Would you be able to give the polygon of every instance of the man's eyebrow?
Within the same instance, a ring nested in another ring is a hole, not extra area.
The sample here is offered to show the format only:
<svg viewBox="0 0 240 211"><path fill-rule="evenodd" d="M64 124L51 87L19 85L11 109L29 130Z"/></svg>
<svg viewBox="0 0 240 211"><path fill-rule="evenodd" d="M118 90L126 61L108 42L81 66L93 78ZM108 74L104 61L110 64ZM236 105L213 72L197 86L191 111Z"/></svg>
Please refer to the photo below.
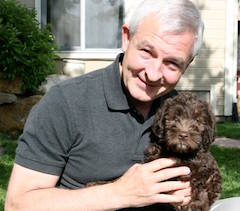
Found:
<svg viewBox="0 0 240 211"><path fill-rule="evenodd" d="M146 46L152 49L154 49L154 45L153 45L146 40L143 41L137 44L137 47L141 47Z"/></svg>
<svg viewBox="0 0 240 211"><path fill-rule="evenodd" d="M168 59L180 64L183 63L184 65L185 62L183 58L179 57L169 57Z"/></svg>

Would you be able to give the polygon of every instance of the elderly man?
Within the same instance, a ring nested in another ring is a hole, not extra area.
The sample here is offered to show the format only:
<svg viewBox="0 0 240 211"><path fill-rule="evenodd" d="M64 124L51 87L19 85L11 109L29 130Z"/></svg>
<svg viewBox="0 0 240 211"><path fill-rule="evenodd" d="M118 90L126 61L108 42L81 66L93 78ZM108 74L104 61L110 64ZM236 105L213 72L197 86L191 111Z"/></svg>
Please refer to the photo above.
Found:
<svg viewBox="0 0 240 211"><path fill-rule="evenodd" d="M95 210L112 210L133 207L142 207L158 203L188 203L191 198L190 182L175 181L171 178L189 174L190 170L186 167L175 167L174 159L160 159L144 164L140 164L144 157L144 150L148 145L150 141L151 124L156 110L166 98L176 94L174 87L198 52L202 42L203 25L198 10L189 0L144 0L136 9L129 23L122 25L122 47L123 53L118 56L113 64L105 68L60 84L52 88L32 110L27 121L23 134L19 137L19 143L16 153L16 158L9 184L5 207L6 211L17 210L39 211L48 210L54 211ZM115 181L107 184L85 187L87 183L95 181Z"/></svg>

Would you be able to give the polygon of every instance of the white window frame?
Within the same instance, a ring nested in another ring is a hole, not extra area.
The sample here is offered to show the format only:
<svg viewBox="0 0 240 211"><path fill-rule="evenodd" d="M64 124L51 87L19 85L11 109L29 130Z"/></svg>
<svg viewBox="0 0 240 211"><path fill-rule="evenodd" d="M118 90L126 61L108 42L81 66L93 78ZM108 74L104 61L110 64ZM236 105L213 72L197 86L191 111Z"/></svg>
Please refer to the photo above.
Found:
<svg viewBox="0 0 240 211"><path fill-rule="evenodd" d="M238 37L238 28L237 30L238 22L237 24L238 18L238 0L228 0L226 4L226 23L225 50L225 61L224 68L225 72L224 103L224 116L230 116L233 114L232 111L232 105L237 102L236 88L237 84L237 49L236 45Z"/></svg>
<svg viewBox="0 0 240 211"><path fill-rule="evenodd" d="M61 57L59 58L68 59L76 59L95 60L114 60L119 53L121 52L121 48L111 49L100 49L102 48L96 49L93 48L89 49L85 49L85 42L86 36L85 38L85 33L81 33L81 48L77 50L62 50L57 52L57 54ZM35 7L37 15L37 19L41 26L42 22L42 18L41 0L35 0ZM85 1L87 0L81 0L81 31L85 31Z"/></svg>

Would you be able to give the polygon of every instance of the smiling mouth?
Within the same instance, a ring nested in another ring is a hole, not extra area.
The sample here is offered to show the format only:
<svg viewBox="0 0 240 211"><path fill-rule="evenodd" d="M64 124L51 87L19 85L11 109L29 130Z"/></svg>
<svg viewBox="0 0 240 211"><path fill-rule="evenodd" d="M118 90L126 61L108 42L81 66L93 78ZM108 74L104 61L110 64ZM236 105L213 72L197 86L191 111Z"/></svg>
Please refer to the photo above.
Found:
<svg viewBox="0 0 240 211"><path fill-rule="evenodd" d="M148 84L138 76L137 77L137 78L139 81L141 85L148 86Z"/></svg>

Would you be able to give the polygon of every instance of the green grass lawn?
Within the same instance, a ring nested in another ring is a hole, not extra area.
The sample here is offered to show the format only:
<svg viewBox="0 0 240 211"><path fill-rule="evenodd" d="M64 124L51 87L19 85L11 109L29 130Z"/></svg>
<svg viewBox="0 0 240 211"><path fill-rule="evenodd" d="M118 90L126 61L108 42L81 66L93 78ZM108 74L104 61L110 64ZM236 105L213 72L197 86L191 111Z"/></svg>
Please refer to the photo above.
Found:
<svg viewBox="0 0 240 211"><path fill-rule="evenodd" d="M240 141L240 123L224 122L220 123L217 123L216 131L217 135L217 136L222 137L226 137L235 139L239 139Z"/></svg>
<svg viewBox="0 0 240 211"><path fill-rule="evenodd" d="M15 153L15 149L17 145L17 144L16 140L10 139L5 136L1 134L0 135L0 210L4 210L4 200L6 192L7 186L11 171L14 160Z"/></svg>
<svg viewBox="0 0 240 211"><path fill-rule="evenodd" d="M213 155L216 159L220 168L222 176L222 191L221 198L226 198L236 196L240 196L240 149L222 148L223 147L212 146L211 151ZM15 139L11 139L4 135L0 134L0 210L4 210L4 200L6 192L8 182L13 163L14 162L15 150L17 143ZM240 124L227 122L225 123L221 123L217 124L217 136L222 136L230 138L240 139Z"/></svg>
<svg viewBox="0 0 240 211"><path fill-rule="evenodd" d="M222 189L221 198L226 198L236 196L240 196L240 149L223 148L223 147L212 146L211 148L211 152L217 161L218 164L220 168L222 179Z"/></svg>

